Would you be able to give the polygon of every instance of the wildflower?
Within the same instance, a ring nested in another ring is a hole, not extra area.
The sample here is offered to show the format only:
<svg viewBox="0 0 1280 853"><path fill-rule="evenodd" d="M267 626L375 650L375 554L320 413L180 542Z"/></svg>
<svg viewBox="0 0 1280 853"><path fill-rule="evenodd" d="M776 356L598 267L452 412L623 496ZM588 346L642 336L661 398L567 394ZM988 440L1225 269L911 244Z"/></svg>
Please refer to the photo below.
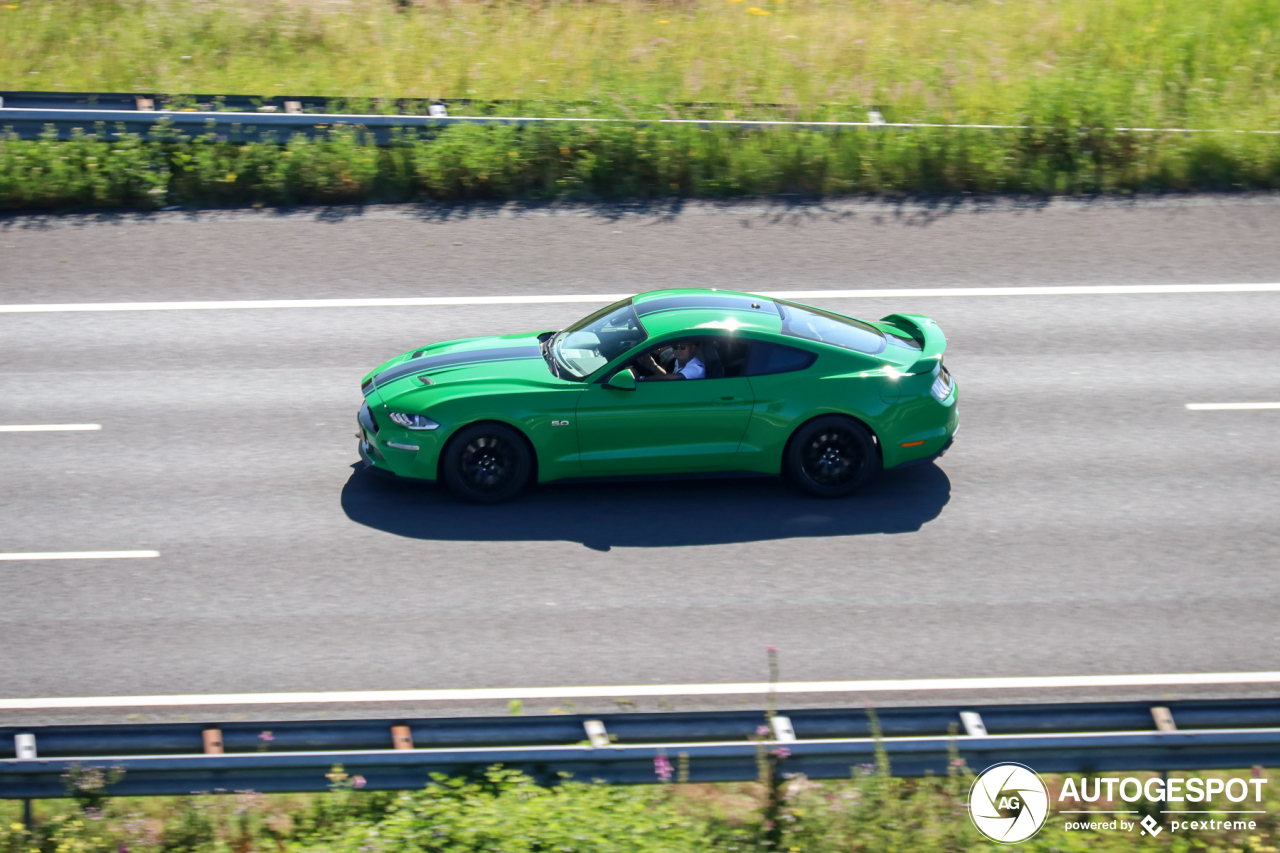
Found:
<svg viewBox="0 0 1280 853"><path fill-rule="evenodd" d="M672 766L665 755L659 755L654 758L654 763L655 773L661 782L667 782L673 774Z"/></svg>
<svg viewBox="0 0 1280 853"><path fill-rule="evenodd" d="M779 650L775 645L766 645L766 651L770 653L775 653Z"/></svg>
<svg viewBox="0 0 1280 853"><path fill-rule="evenodd" d="M965 763L963 759L953 759L950 764L955 767L962 767Z"/></svg>
<svg viewBox="0 0 1280 853"><path fill-rule="evenodd" d="M19 823L14 823L10 825L10 829L15 832L19 832L24 831L25 827Z"/></svg>
<svg viewBox="0 0 1280 853"><path fill-rule="evenodd" d="M759 725L756 730L756 736L765 736L770 734L770 728L765 725Z"/></svg>
<svg viewBox="0 0 1280 853"><path fill-rule="evenodd" d="M264 731L258 736L261 740L268 743L273 741L274 737L271 731Z"/></svg>
<svg viewBox="0 0 1280 853"><path fill-rule="evenodd" d="M357 775L352 777L351 781L354 788L359 789L364 787L367 783L366 779L362 776Z"/></svg>
<svg viewBox="0 0 1280 853"><path fill-rule="evenodd" d="M747 9L748 13L760 16L768 16L772 14L771 12L761 9L757 7L751 7Z"/></svg>
<svg viewBox="0 0 1280 853"><path fill-rule="evenodd" d="M670 21L665 19L661 19L657 20L658 25L659 24L666 24L670 23Z"/></svg>
<svg viewBox="0 0 1280 853"><path fill-rule="evenodd" d="M226 174L224 181L230 183L234 182L238 178L237 173L231 172Z"/></svg>
<svg viewBox="0 0 1280 853"><path fill-rule="evenodd" d="M785 747L781 747L772 751L771 754L780 759L785 759L791 756L791 751Z"/></svg>

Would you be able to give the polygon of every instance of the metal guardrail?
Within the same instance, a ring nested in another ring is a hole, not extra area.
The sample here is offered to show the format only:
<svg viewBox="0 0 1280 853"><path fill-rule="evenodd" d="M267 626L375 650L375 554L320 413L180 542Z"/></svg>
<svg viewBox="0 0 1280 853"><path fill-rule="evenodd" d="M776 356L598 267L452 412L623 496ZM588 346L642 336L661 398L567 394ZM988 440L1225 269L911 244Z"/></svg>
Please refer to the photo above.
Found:
<svg viewBox="0 0 1280 853"><path fill-rule="evenodd" d="M0 756L21 738L39 757L0 758L0 798L63 797L72 767L118 767L126 772L111 790L118 795L170 794L220 790L311 791L328 789L330 769L338 763L370 789L417 788L433 773L471 774L499 762L548 783L563 775L621 783L655 782L654 758L686 756L690 781L735 781L755 778L759 745L750 741L764 717L758 711L650 714L629 713L593 716L616 741L587 746L586 716L578 715L485 718L148 724L0 728ZM946 772L952 748L976 771L1002 761L1019 761L1045 772L1232 768L1280 764L1280 699L1232 701L1187 700L1154 709L1146 702L884 708L877 712L893 774L907 776ZM858 765L874 763L876 744L865 709L813 709L785 712L798 739L765 743L764 748L790 751L779 763L779 773L803 773L813 778L845 778ZM211 741L223 753L201 754Z"/></svg>
<svg viewBox="0 0 1280 853"><path fill-rule="evenodd" d="M244 111L206 110L176 108L153 110L154 97L124 94L0 93L0 132L16 134L21 139L35 139L52 129L63 140L77 133L92 134L105 141L135 135L150 139L171 139L176 135L211 138L221 141L244 142L273 138L279 140L299 133L313 137L339 127L355 128L370 134L378 144L389 144L398 130L418 132L458 124L492 124L522 126L541 124L627 124L692 125L702 128L787 128L817 130L889 129L1026 130L1028 125L886 122L877 110L868 111L869 121L805 121L691 118L687 119L632 119L575 117L480 116L428 115L402 115L307 112L319 108L321 99L284 99L281 104L268 104L249 110L251 99L233 96L194 96L201 99L224 99ZM1115 131L1135 133L1211 133L1280 134L1280 130L1229 130L1177 128L1116 127Z"/></svg>
<svg viewBox="0 0 1280 853"><path fill-rule="evenodd" d="M124 772L108 791L115 796L180 794L253 790L258 792L323 791L332 786L331 772L337 764L364 789L372 790L422 788L434 773L456 776L476 774L495 764L524 771L544 784L558 782L565 773L580 781L623 783L656 783L655 760L660 755L687 768L688 782L745 781L757 778L757 745L746 743L673 742L646 746L489 748L306 752L184 756L135 756L95 760L73 758L0 761L0 798L43 798L67 796L67 773L90 768L114 768ZM895 776L945 775L954 749L975 773L1000 762L1017 761L1042 772L1204 769L1280 765L1280 728L1257 730L1211 730L1158 733L1118 733L984 737L947 737L817 740L764 744L771 751L785 746L788 754L778 761L778 773L802 773L811 778L846 778L860 766L875 764L877 744L884 748Z"/></svg>

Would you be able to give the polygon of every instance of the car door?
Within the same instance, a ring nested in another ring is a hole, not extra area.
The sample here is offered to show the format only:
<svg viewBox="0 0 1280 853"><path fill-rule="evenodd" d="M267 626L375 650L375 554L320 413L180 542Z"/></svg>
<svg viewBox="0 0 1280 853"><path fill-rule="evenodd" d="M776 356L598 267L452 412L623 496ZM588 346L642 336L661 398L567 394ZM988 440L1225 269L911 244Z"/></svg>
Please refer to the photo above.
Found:
<svg viewBox="0 0 1280 853"><path fill-rule="evenodd" d="M586 474L637 474L710 471L732 469L738 446L746 429L754 402L749 382L745 377L639 382L633 391L607 387L602 382L591 383L578 400L577 422L582 468Z"/></svg>

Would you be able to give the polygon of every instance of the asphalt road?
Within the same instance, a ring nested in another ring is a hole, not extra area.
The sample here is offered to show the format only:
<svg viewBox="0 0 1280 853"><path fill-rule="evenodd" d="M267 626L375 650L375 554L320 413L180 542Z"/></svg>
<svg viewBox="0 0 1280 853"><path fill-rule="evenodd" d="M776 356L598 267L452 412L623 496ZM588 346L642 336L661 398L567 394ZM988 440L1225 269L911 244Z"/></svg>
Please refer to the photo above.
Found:
<svg viewBox="0 0 1280 853"><path fill-rule="evenodd" d="M947 360L961 386L961 432L953 452L936 465L890 474L856 497L834 503L805 498L776 481L542 486L501 508L462 506L434 487L382 482L355 470L359 376L377 362L422 343L453 337L563 326L591 308L573 305L0 315L0 423L101 423L101 432L0 433L0 552L158 549L160 559L0 563L0 697L22 697L762 681L767 643L780 647L784 680L809 680L1278 670L1280 657L1280 411L1193 412L1186 402L1280 401L1280 293L812 300L870 318L905 309L934 316L950 338ZM1280 199L1263 197L1115 204L935 208L868 204L806 208L472 211L442 218L407 209L281 216L248 214L0 221L0 302L617 292L680 284L757 289L1280 280ZM119 719L121 711L69 718Z"/></svg>

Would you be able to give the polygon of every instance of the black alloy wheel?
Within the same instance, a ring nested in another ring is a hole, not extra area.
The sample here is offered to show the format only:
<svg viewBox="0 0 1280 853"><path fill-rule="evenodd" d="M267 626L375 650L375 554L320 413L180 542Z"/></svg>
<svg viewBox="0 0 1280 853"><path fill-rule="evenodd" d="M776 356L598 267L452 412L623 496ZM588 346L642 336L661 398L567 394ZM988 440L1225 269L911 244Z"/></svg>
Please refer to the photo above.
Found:
<svg viewBox="0 0 1280 853"><path fill-rule="evenodd" d="M498 503L512 498L527 484L532 468L531 455L522 436L512 428L500 424L490 423L464 428L453 438L445 449L442 461L442 476L453 493L464 500L479 503Z"/></svg>
<svg viewBox="0 0 1280 853"><path fill-rule="evenodd" d="M833 415L816 418L803 426L793 435L786 452L786 468L791 477L802 489L816 496L834 498L850 494L863 486L879 472L881 464L880 456L869 429L851 418Z"/></svg>

